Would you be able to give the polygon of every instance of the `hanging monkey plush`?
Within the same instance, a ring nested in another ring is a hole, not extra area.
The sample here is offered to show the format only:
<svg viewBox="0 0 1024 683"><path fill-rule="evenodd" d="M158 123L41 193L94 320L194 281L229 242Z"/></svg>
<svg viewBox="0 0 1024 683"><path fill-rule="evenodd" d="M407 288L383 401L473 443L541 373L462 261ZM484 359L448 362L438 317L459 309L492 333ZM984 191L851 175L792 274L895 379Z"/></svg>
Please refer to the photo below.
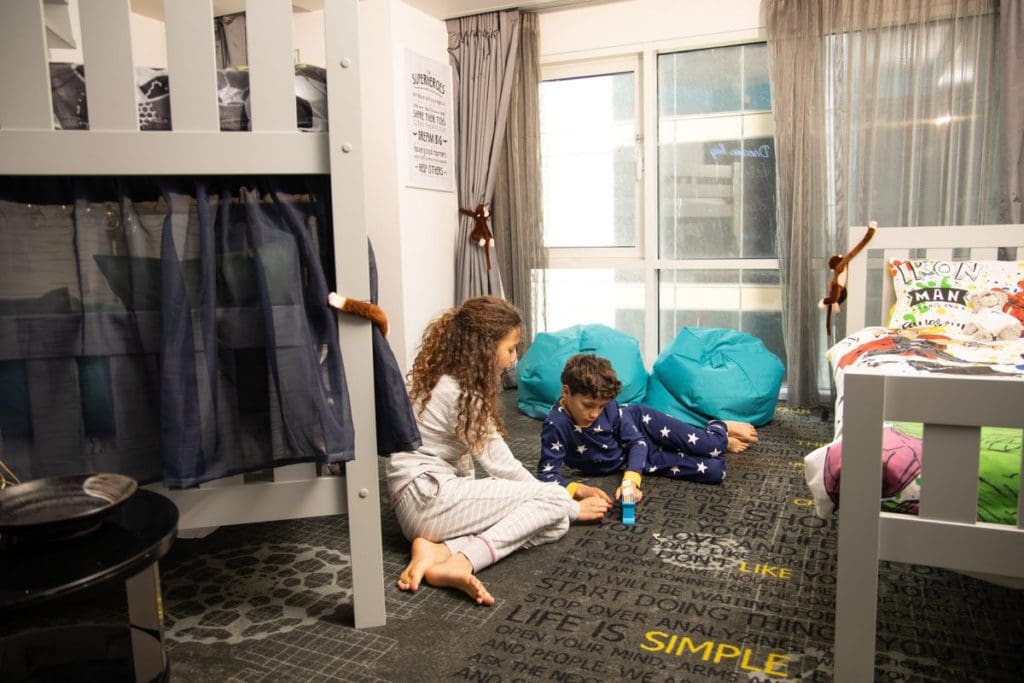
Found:
<svg viewBox="0 0 1024 683"><path fill-rule="evenodd" d="M478 244L485 252L485 259L488 270L492 267L489 252L489 247L494 246L494 238L488 225L489 211L489 206L485 204L479 204L474 212L460 207L459 212L474 219L474 227L469 236L470 240Z"/></svg>
<svg viewBox="0 0 1024 683"><path fill-rule="evenodd" d="M388 332L388 323L387 316L381 308L372 302L358 300L342 296L332 291L328 296L328 304L333 307L344 312L364 317L378 326L385 337Z"/></svg>
<svg viewBox="0 0 1024 683"><path fill-rule="evenodd" d="M867 227L867 232L849 253L845 255L837 254L832 256L829 261L829 267L832 272L832 276L828 286L827 296L819 303L819 307L826 309L826 333L831 336L831 318L833 313L838 313L841 305L846 298L847 267L850 261L860 253L873 236L877 227L877 222L871 220Z"/></svg>

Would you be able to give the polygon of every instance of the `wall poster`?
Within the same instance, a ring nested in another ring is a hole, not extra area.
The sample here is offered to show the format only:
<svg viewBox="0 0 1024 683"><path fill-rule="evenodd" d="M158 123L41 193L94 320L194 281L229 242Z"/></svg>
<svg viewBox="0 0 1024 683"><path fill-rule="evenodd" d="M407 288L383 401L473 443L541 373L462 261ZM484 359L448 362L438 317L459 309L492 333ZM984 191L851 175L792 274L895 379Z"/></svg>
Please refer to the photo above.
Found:
<svg viewBox="0 0 1024 683"><path fill-rule="evenodd" d="M452 110L452 78L450 65L427 58L410 50L406 50L404 91L407 99L407 186L454 192L454 152Z"/></svg>

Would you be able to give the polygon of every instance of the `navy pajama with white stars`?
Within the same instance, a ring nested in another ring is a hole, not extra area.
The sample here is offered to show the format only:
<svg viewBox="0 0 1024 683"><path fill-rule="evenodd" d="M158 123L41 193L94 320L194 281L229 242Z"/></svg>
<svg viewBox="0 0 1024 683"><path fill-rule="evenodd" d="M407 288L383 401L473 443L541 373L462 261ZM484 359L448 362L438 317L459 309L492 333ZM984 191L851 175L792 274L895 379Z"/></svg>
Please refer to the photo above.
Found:
<svg viewBox="0 0 1024 683"><path fill-rule="evenodd" d="M541 433L542 447L536 475L543 481L556 481L564 486L571 482L560 473L563 463L588 475L606 474L622 470L712 484L722 483L726 472L725 454L728 444L728 428L722 420L710 420L704 428L691 425L656 409L638 404L619 405L615 400L610 400L596 420L588 427L579 427L561 404L555 404L545 420Z"/></svg>

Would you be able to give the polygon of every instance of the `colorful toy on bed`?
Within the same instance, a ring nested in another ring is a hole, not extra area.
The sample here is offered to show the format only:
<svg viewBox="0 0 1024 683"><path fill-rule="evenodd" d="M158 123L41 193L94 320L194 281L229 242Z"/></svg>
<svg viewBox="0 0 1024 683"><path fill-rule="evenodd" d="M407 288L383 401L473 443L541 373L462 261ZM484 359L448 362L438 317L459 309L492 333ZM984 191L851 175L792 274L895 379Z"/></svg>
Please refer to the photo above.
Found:
<svg viewBox="0 0 1024 683"><path fill-rule="evenodd" d="M761 426L773 419L784 371L783 362L757 338L732 329L685 327L654 362L648 383L645 404L692 424L704 424L711 419L733 420Z"/></svg>
<svg viewBox="0 0 1024 683"><path fill-rule="evenodd" d="M828 291L825 298L819 303L819 307L826 311L826 333L831 337L831 319L833 314L839 314L840 306L846 299L846 287L849 262L860 253L873 236L877 228L877 223L871 220L867 227L867 232L855 246L846 254L836 254L831 257L828 263L832 275L828 287Z"/></svg>
<svg viewBox="0 0 1024 683"><path fill-rule="evenodd" d="M608 359L623 387L616 398L619 403L637 403L643 401L647 383L647 375L637 338L599 324L573 326L558 331L538 333L526 352L517 364L518 406L521 412L535 419L545 419L553 404L561 397L562 385L561 376L566 360L580 352L592 353Z"/></svg>

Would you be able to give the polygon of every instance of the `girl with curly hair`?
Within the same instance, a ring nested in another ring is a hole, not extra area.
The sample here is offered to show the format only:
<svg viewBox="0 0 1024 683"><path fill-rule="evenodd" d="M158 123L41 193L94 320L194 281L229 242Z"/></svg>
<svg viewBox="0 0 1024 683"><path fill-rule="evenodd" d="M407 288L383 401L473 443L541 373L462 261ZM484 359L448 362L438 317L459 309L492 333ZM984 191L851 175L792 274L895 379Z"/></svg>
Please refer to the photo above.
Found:
<svg viewBox="0 0 1024 683"><path fill-rule="evenodd" d="M474 574L516 550L555 541L565 534L571 521L601 519L610 506L604 498L578 491L574 500L556 483L539 482L514 456L503 438L506 434L498 405L498 375L515 361L523 320L514 306L497 297L476 297L445 313L427 326L410 375L410 396L424 444L416 451L392 454L385 469L395 515L406 537L412 540L412 557L396 583L401 590L416 591L424 579L429 585L459 589L479 604L491 605L495 599ZM476 479L474 465L479 464L491 477Z"/></svg>

